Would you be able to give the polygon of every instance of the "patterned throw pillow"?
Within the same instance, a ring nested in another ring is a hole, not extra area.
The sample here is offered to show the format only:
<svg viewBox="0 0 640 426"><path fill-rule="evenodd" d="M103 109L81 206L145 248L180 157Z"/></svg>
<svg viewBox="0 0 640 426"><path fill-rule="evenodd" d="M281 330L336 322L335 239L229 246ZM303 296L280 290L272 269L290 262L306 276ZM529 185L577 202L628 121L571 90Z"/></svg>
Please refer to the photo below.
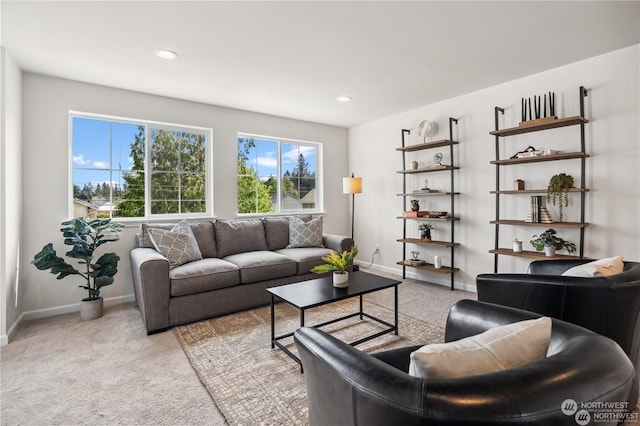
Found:
<svg viewBox="0 0 640 426"><path fill-rule="evenodd" d="M318 216L306 222L299 218L295 217L289 218L289 243L286 248L311 247L324 247L323 240L322 217Z"/></svg>
<svg viewBox="0 0 640 426"><path fill-rule="evenodd" d="M187 226L179 224L174 227L171 231L153 228L148 230L148 232L155 249L168 259L170 264L170 268L174 268L180 265L193 261L203 259L200 251L188 224L185 222Z"/></svg>

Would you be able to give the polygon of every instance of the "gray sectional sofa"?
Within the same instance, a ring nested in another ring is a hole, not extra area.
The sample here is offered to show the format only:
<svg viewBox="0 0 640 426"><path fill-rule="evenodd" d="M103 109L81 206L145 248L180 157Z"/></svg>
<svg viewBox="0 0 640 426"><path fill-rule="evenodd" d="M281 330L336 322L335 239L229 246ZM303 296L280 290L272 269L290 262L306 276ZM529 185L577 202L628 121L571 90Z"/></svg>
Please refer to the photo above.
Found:
<svg viewBox="0 0 640 426"><path fill-rule="evenodd" d="M322 262L321 258L332 251L340 252L351 249L354 241L349 237L337 235L321 234L321 216L320 221L320 243L302 244L290 241L290 227L296 225L292 232L296 233L308 223L315 222L317 235L317 219L310 216L291 217L266 217L261 219L196 221L188 223L202 258L181 264L176 264L160 253L167 247L157 247L160 234L172 235L176 224L143 223L137 237L137 245L130 253L135 298L148 334L163 331L173 326L227 314L269 304L270 298L265 288L317 278L310 269Z"/></svg>

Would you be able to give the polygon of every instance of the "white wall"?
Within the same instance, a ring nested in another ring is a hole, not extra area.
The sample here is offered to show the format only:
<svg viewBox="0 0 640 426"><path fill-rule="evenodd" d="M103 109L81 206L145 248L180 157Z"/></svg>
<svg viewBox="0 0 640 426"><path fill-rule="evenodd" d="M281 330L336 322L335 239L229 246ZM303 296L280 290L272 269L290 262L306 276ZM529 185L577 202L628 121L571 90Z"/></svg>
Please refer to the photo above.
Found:
<svg viewBox="0 0 640 426"><path fill-rule="evenodd" d="M21 221L21 151L22 147L21 136L21 80L22 76L21 72L4 47L0 47L0 204L0 345L7 343L9 333L19 314L20 304L16 305L16 292L21 291L17 287L18 261Z"/></svg>
<svg viewBox="0 0 640 426"><path fill-rule="evenodd" d="M584 85L588 90L585 115L592 121L586 125L586 149L591 155L586 164L586 186L591 190L587 195L586 210L585 256L595 258L622 254L628 260L640 260L640 203L639 58L640 46L636 45L600 56L358 126L349 130L349 168L364 178L364 192L356 196L356 237L360 250L360 260L368 262L377 243L381 248L381 256L376 257L376 266L382 269L400 271L396 263L402 256L402 245L395 241L402 236L402 221L396 218L402 210L402 176L395 171L402 169L401 153L394 150L401 145L401 128L413 129L410 143L419 143L415 130L420 121L427 119L439 123L440 132L432 140L448 138L448 117L459 118L457 163L461 168L456 174L457 188L462 194L458 197L456 234L461 246L456 252L456 266L462 270L455 275L456 285L474 289L476 274L493 271L493 256L487 252L494 246L494 226L489 223L495 216L495 196L489 193L495 188L495 167L489 163L495 159L494 137L488 134L494 129L494 106L507 108L499 128L514 127L520 120L520 98L552 91L556 93L557 116L579 115L579 86ZM565 171L580 179L579 159L502 167L502 188L511 188L516 178L524 179L528 188L545 188L551 175ZM528 147L579 151L579 126L502 139L502 159ZM522 219L526 217L529 199L526 195L502 196L502 218ZM531 236L545 228L501 226L501 247L510 247L515 236L524 242L524 250L533 250L528 242ZM524 272L530 260L500 255L499 272ZM432 188L448 188L448 173L420 174L408 189L415 188L427 177ZM421 210L449 210L448 200L432 198L421 201ZM449 277L408 269L408 274L429 281L448 285ZM573 195L564 221L578 221L579 198ZM414 158L423 163L431 163L435 149L408 155L409 162ZM429 259L434 253L443 255L445 264L449 265L449 251L421 247L417 249ZM556 228L560 235L574 242L578 242L578 231ZM449 234L438 235L441 229L448 232L449 226L436 224L435 239L447 239ZM408 221L408 229L418 235L416 222ZM557 207L549 206L552 216L557 220Z"/></svg>
<svg viewBox="0 0 640 426"><path fill-rule="evenodd" d="M347 234L350 230L348 216L348 198L342 194L341 179L347 172L347 129L167 98L26 73L23 86L24 122L23 204L24 218L22 229L22 285L25 289L23 310L33 316L44 315L78 309L77 305L84 294L69 277L58 282L53 275L36 269L30 262L35 254L48 242L53 242L58 252L64 252L59 226L61 222L68 219L69 161L68 114L70 110L213 128L214 202L215 215L219 218L233 218L236 213L236 186L237 132L244 132L319 142L323 143L324 169L325 232ZM103 289L102 297L129 300L133 294L128 253L132 246L137 226L133 225L126 230L122 240L108 247L118 253L121 258L115 283Z"/></svg>

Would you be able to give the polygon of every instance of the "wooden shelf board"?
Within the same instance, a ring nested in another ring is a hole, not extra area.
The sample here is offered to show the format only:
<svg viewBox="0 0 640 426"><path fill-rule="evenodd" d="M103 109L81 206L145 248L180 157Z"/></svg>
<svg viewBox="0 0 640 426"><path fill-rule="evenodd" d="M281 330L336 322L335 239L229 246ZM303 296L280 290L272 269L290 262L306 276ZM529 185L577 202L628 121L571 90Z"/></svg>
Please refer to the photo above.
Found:
<svg viewBox="0 0 640 426"><path fill-rule="evenodd" d="M447 248L459 246L459 243L453 243L446 241L437 241L433 240L429 242L430 241L425 241L418 238L406 238L404 239L398 239L397 242L406 243L417 244L427 246L432 246L443 247Z"/></svg>
<svg viewBox="0 0 640 426"><path fill-rule="evenodd" d="M545 256L544 252L530 251L515 252L510 249L500 248L490 250L489 253L503 255L518 257L521 257L539 260L567 259L578 259L580 256L576 256L557 254L554 256Z"/></svg>
<svg viewBox="0 0 640 426"><path fill-rule="evenodd" d="M408 217L400 216L396 218L399 219L411 220L426 221L436 221L447 222L451 221L458 220L460 219L456 217L454 218L450 217L442 218L438 218L418 217Z"/></svg>
<svg viewBox="0 0 640 426"><path fill-rule="evenodd" d="M417 266L408 265L403 262L404 261L400 261L396 264L408 267L427 271L432 272L444 274L449 274L454 272L459 271L459 268L452 268L443 266L440 268L436 268L431 264L427 263L423 265Z"/></svg>
<svg viewBox="0 0 640 426"><path fill-rule="evenodd" d="M494 224L506 225L527 226L545 227L552 228L579 228L586 227L589 223L571 222L557 222L547 223L527 222L523 220L494 220L489 223Z"/></svg>
<svg viewBox="0 0 640 426"><path fill-rule="evenodd" d="M561 153L550 155L532 157L522 158L508 159L496 160L490 161L491 164L498 165L507 165L527 163L540 162L553 161L571 159L584 158L588 158L589 154L578 151L579 152L571 152Z"/></svg>
<svg viewBox="0 0 640 426"><path fill-rule="evenodd" d="M420 144L409 145L404 147L400 147L396 148L397 151L410 152L417 151L434 148L458 144L458 142L445 139L443 140L439 140L435 141L427 142Z"/></svg>
<svg viewBox="0 0 640 426"><path fill-rule="evenodd" d="M490 191L491 194L544 194L548 193L548 189L530 189L528 190L506 190ZM567 192L587 192L590 190L586 188L572 188Z"/></svg>
<svg viewBox="0 0 640 426"><path fill-rule="evenodd" d="M401 170L396 172L402 174L413 174L420 173L435 172L444 171L457 170L460 168L456 166L448 166L450 165L444 166L445 165L441 166L438 166L422 168L406 170Z"/></svg>
<svg viewBox="0 0 640 426"><path fill-rule="evenodd" d="M432 192L428 193L411 193L395 194L398 196L430 196L457 195L461 194L458 192Z"/></svg>
<svg viewBox="0 0 640 426"><path fill-rule="evenodd" d="M571 117L563 118L537 125L521 126L503 129L490 132L491 135L502 137L510 136L520 134L533 132L576 125L589 122L589 120L579 116L573 116Z"/></svg>

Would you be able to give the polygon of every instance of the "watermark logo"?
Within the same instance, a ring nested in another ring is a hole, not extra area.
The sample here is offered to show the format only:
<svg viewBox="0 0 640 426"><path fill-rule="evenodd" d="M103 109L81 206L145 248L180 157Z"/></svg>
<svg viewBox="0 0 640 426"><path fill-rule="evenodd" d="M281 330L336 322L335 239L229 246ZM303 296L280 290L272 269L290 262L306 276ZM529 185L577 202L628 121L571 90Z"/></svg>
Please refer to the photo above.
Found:
<svg viewBox="0 0 640 426"><path fill-rule="evenodd" d="M636 424L640 423L638 412L629 411L629 403L625 401L613 402L600 402L596 401L579 403L572 399L565 399L561 405L561 410L564 415L573 417L577 425L584 426L593 423L609 423L613 422L629 424L632 423Z"/></svg>

